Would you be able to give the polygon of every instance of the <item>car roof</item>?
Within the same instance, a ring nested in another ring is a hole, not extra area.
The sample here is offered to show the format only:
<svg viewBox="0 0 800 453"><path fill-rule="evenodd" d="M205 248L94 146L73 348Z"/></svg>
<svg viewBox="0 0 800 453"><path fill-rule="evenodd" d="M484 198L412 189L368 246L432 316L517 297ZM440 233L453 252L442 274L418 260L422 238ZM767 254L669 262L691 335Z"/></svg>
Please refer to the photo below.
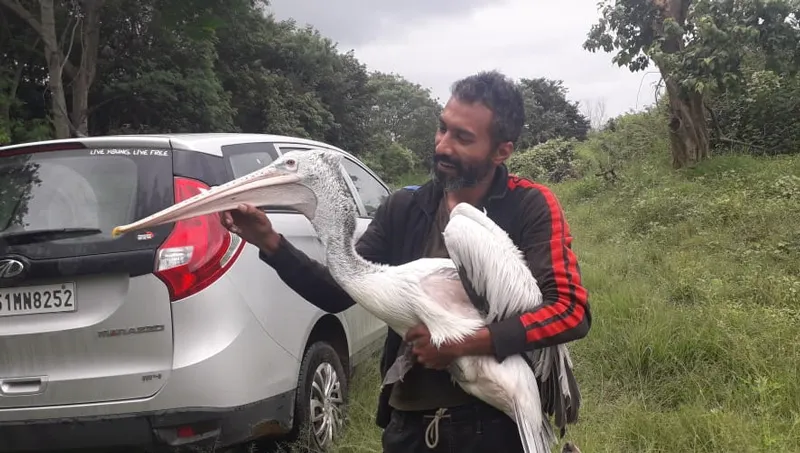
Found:
<svg viewBox="0 0 800 453"><path fill-rule="evenodd" d="M24 143L0 147L0 152L31 146L62 144L78 142L88 147L113 146L165 146L169 144L176 149L195 151L221 156L221 146L246 143L261 142L296 144L322 148L338 151L352 157L353 155L341 149L326 143L314 140L297 137L270 134L233 133L177 133L173 134L150 134L110 135L72 138L41 141Z"/></svg>

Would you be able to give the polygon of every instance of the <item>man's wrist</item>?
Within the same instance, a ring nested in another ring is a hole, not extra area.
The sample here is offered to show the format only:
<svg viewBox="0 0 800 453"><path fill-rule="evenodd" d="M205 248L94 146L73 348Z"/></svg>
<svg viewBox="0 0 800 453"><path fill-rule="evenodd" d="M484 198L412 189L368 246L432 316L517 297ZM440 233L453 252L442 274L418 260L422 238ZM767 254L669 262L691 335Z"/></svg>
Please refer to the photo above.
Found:
<svg viewBox="0 0 800 453"><path fill-rule="evenodd" d="M264 239L259 245L259 248L265 255L270 256L274 254L278 251L280 247L280 243L282 238L280 234L276 232L271 232L273 233L267 235Z"/></svg>
<svg viewBox="0 0 800 453"><path fill-rule="evenodd" d="M479 330L471 337L459 345L459 356L470 356L491 355L493 351L491 334L488 328L484 327Z"/></svg>

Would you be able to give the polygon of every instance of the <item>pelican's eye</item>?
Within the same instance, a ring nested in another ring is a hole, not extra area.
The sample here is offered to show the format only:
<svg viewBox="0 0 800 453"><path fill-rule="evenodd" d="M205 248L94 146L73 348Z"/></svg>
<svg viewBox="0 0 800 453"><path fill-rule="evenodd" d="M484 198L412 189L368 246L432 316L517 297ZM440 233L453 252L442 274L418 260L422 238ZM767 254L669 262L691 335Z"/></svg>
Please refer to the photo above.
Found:
<svg viewBox="0 0 800 453"><path fill-rule="evenodd" d="M285 166L290 169L295 169L297 165L297 164L296 160L292 159L288 159L285 163Z"/></svg>

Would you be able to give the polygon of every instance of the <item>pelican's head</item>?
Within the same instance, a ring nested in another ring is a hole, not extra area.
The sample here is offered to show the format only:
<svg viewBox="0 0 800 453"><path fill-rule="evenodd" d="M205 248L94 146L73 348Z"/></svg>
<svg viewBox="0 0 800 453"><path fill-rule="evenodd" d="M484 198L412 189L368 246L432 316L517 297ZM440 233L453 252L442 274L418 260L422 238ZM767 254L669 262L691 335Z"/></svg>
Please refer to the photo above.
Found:
<svg viewBox="0 0 800 453"><path fill-rule="evenodd" d="M315 215L318 199L342 194L347 188L341 172L341 154L334 151L318 149L303 151L289 151L259 171L255 172L260 192L261 205L272 207L286 207L298 210L312 220Z"/></svg>

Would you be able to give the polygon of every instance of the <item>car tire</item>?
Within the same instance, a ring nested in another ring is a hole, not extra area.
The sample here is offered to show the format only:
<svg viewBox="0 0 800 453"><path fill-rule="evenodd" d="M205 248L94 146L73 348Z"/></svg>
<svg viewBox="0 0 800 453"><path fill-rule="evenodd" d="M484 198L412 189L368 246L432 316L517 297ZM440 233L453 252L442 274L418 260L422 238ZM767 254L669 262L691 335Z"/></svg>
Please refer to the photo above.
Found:
<svg viewBox="0 0 800 453"><path fill-rule="evenodd" d="M298 434L297 438L302 441L304 447L314 451L326 452L331 448L331 433L334 441L340 437L345 422L348 391L348 381L339 355L329 343L319 341L314 343L307 349L300 367L297 394L295 402L294 431ZM323 427L321 435L315 433Z"/></svg>

